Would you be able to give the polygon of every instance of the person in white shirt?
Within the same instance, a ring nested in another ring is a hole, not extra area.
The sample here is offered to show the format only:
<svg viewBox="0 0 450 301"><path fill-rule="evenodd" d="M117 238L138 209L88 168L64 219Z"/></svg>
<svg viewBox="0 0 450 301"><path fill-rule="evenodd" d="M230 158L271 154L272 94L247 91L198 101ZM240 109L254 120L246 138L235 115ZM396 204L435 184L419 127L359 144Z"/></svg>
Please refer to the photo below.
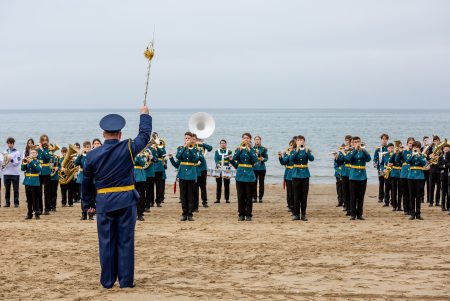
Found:
<svg viewBox="0 0 450 301"><path fill-rule="evenodd" d="M4 183L5 191L5 207L10 207L11 187L12 183L14 194L14 206L19 208L19 189L20 175L21 155L19 151L15 147L14 149L15 139L12 137L8 137L6 141L8 148L3 152L2 159L2 171Z"/></svg>

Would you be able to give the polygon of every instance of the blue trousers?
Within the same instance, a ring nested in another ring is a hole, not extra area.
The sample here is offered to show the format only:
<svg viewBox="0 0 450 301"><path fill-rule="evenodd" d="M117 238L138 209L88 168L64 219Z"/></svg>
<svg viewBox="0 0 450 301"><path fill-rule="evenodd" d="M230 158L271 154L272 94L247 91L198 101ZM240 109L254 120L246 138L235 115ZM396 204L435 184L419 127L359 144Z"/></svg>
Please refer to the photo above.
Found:
<svg viewBox="0 0 450 301"><path fill-rule="evenodd" d="M132 287L134 282L134 242L136 218L137 214L136 209L136 205L124 208L110 212L97 214L97 224L99 243L99 252L101 268L101 274L100 281L103 287L108 288L113 287L118 277L121 288L126 287Z"/></svg>

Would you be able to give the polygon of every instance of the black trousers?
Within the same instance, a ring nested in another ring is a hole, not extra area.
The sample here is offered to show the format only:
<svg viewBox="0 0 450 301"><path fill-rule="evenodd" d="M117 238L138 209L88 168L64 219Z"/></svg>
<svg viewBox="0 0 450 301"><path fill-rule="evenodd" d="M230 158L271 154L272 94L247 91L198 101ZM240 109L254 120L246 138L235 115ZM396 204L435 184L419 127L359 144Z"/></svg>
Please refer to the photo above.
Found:
<svg viewBox="0 0 450 301"><path fill-rule="evenodd" d="M342 206L343 204L343 200L342 185L342 181L340 177L336 177L336 189L338 204L338 206Z"/></svg>
<svg viewBox="0 0 450 301"><path fill-rule="evenodd" d="M207 172L205 169L203 172L202 170L200 177L197 178L197 180L198 188L200 189L200 193L202 201L202 204L207 204L207 192L206 188L207 180Z"/></svg>
<svg viewBox="0 0 450 301"><path fill-rule="evenodd" d="M294 212L294 204L293 189L292 180L285 180L286 182L286 193L287 205L291 210L291 212Z"/></svg>
<svg viewBox="0 0 450 301"><path fill-rule="evenodd" d="M384 176L378 176L379 182L379 192L378 197L379 201L383 201L385 197L385 180Z"/></svg>
<svg viewBox="0 0 450 301"><path fill-rule="evenodd" d="M409 185L410 203L410 215L413 216L420 216L421 212L420 213L421 205L421 198L424 191L424 187L425 181L423 180L408 180Z"/></svg>
<svg viewBox="0 0 450 301"><path fill-rule="evenodd" d="M79 201L81 200L81 185L79 184L74 180L72 184L73 186L73 195L74 201L78 202Z"/></svg>
<svg viewBox="0 0 450 301"><path fill-rule="evenodd" d="M39 192L39 186L33 186L25 185L25 190L27 202L27 208L28 210L27 215L32 218L33 212L34 212L36 216L41 214L39 213L41 213L39 206L39 200L38 196Z"/></svg>
<svg viewBox="0 0 450 301"><path fill-rule="evenodd" d="M137 202L137 216L142 216L145 210L145 188L146 182L135 182L135 188L139 194L139 199Z"/></svg>
<svg viewBox="0 0 450 301"><path fill-rule="evenodd" d="M429 177L429 187L428 200L430 204L434 204L434 196L435 198L436 205L440 203L440 196L441 184L440 173L434 172L430 172Z"/></svg>
<svg viewBox="0 0 450 301"><path fill-rule="evenodd" d="M427 196L427 201L429 204L429 184L430 170L426 170L424 171L425 181L425 190L423 194L421 202L424 202L425 196L425 192ZM408 191L409 193L409 190Z"/></svg>
<svg viewBox="0 0 450 301"><path fill-rule="evenodd" d="M50 179L50 175L40 175L39 177L40 181L39 196L39 207L41 212L43 212L44 208L44 203L45 205L45 211L50 211L51 207L51 196Z"/></svg>
<svg viewBox="0 0 450 301"><path fill-rule="evenodd" d="M63 206L64 204L64 207L67 203L68 192L69 188L69 184L61 184L60 186L61 202Z"/></svg>
<svg viewBox="0 0 450 301"><path fill-rule="evenodd" d="M161 204L164 200L165 196L165 181L163 178L163 173L162 171L160 172L155 172L155 178L156 194L156 198L155 200L157 204Z"/></svg>
<svg viewBox="0 0 450 301"><path fill-rule="evenodd" d="M254 170L255 176L256 176L256 180L254 183L254 185L252 195L253 200L258 200L256 199L262 200L264 195L264 184L266 172L266 170ZM258 183L259 185L259 190L258 187ZM259 196L258 194L259 191Z"/></svg>
<svg viewBox="0 0 450 301"><path fill-rule="evenodd" d="M252 190L254 183L255 182L246 182L236 181L236 185L238 202L238 212L240 217L243 216L252 217L252 209L253 205L252 198Z"/></svg>
<svg viewBox="0 0 450 301"><path fill-rule="evenodd" d="M197 185L195 181L193 180L185 180L179 179L180 193L181 202L182 206L182 215L186 217L191 217L193 216L194 204L194 193L196 189Z"/></svg>
<svg viewBox="0 0 450 301"><path fill-rule="evenodd" d="M344 207L346 208L347 212L350 212L350 186L349 177L343 176L341 176L342 184L343 203Z"/></svg>
<svg viewBox="0 0 450 301"><path fill-rule="evenodd" d="M293 178L292 181L292 186L294 205L294 215L299 216L301 212L301 216L306 216L307 201L309 189L309 178L299 179L301 178Z"/></svg>
<svg viewBox="0 0 450 301"><path fill-rule="evenodd" d="M402 191L401 187L400 178L392 177L390 177L391 187L392 191L391 192L391 202L393 207L399 210L401 210L402 204L401 206L402 200Z"/></svg>
<svg viewBox="0 0 450 301"><path fill-rule="evenodd" d="M358 181L356 180L350 180L350 204L351 210L350 212L352 217L361 217L363 214L363 210L364 200L367 184L367 180Z"/></svg>
<svg viewBox="0 0 450 301"><path fill-rule="evenodd" d="M442 173L441 176L441 187L442 191L441 206L442 209L449 209L448 204L448 184L449 186L448 179L448 174L446 173Z"/></svg>
<svg viewBox="0 0 450 301"><path fill-rule="evenodd" d="M230 179L222 178L223 177L219 177L217 178L216 179L216 200L220 201L222 193L222 183L223 181L224 189L224 197L227 202L229 200L230 190Z"/></svg>
<svg viewBox="0 0 450 301"><path fill-rule="evenodd" d="M388 177L390 178L384 180L384 186L385 184L384 191L384 201L385 205L389 205L391 202L391 177Z"/></svg>
<svg viewBox="0 0 450 301"><path fill-rule="evenodd" d="M400 178L400 186L402 191L403 207L405 213L410 214L410 197L409 182L407 178Z"/></svg>
<svg viewBox="0 0 450 301"><path fill-rule="evenodd" d="M12 185L13 186L14 198L14 203L15 205L19 205L19 188L20 176L18 175L4 175L5 196L5 202L7 206L10 206L11 186Z"/></svg>
<svg viewBox="0 0 450 301"><path fill-rule="evenodd" d="M154 205L155 199L155 192L154 188L155 182L155 178L153 177L147 177L145 184L145 208L148 209L149 209L151 205Z"/></svg>
<svg viewBox="0 0 450 301"><path fill-rule="evenodd" d="M59 181L57 180L50 180L50 188L51 204L51 208L52 210L56 209L57 199L57 194Z"/></svg>

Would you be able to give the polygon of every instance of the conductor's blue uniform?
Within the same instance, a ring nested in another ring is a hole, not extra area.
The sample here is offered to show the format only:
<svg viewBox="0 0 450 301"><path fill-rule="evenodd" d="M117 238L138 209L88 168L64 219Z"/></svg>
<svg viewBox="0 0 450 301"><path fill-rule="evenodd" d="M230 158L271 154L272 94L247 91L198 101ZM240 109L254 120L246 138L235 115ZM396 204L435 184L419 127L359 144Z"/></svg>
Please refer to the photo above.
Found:
<svg viewBox="0 0 450 301"><path fill-rule="evenodd" d="M83 172L84 172L82 186L83 196L83 204L88 207L94 207L94 189L97 190L96 202L98 235L99 241L99 252L101 267L101 276L100 281L104 288L112 288L118 277L121 287L134 287L134 234L137 214L135 206L140 196L134 188L134 158L147 144L150 138L152 127L152 117L147 114L140 114L139 135L133 140L129 139L122 141L113 139L105 140L103 146L94 149L87 154ZM119 115L111 114L104 117L100 122L100 127L107 132L119 132L125 125L125 120Z"/></svg>

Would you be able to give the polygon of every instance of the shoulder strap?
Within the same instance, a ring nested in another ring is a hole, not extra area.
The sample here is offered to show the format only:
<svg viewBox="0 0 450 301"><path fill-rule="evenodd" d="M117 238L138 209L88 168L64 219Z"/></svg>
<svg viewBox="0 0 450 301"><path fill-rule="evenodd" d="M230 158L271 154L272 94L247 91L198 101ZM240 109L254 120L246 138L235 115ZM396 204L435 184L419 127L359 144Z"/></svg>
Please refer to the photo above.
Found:
<svg viewBox="0 0 450 301"><path fill-rule="evenodd" d="M135 165L135 161L133 157L133 155L131 149L131 138L129 138L128 141L128 149L129 151L132 164Z"/></svg>

